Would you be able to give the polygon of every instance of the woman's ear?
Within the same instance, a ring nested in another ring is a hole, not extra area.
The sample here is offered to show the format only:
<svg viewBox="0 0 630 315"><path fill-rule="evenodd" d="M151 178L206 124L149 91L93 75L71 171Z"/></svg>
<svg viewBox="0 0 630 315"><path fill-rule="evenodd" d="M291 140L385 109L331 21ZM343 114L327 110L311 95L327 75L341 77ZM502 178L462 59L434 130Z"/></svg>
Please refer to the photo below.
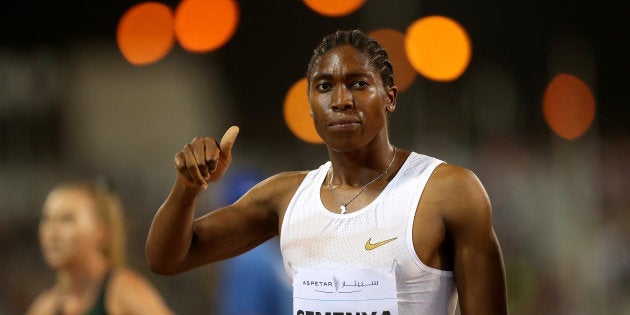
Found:
<svg viewBox="0 0 630 315"><path fill-rule="evenodd" d="M396 86L392 86L387 88L387 101L386 110L389 114L390 113L394 112L396 108L397 92L397 88Z"/></svg>

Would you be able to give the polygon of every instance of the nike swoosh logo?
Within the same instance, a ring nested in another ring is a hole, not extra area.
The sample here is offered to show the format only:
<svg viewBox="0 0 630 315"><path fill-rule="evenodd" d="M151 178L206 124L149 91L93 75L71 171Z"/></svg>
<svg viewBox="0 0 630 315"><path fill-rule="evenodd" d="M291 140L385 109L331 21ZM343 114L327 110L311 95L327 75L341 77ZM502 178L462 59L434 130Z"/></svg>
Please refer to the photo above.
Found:
<svg viewBox="0 0 630 315"><path fill-rule="evenodd" d="M369 251L393 241L397 239L397 237L395 237L390 239L375 243L371 243L371 238L367 241L365 245L365 249Z"/></svg>

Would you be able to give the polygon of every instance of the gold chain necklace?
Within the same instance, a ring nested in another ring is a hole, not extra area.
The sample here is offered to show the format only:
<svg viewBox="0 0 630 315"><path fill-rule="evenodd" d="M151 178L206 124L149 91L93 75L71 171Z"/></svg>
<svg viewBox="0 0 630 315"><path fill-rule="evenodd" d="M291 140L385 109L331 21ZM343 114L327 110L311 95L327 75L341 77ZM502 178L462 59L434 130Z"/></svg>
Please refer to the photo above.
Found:
<svg viewBox="0 0 630 315"><path fill-rule="evenodd" d="M339 208L341 214L345 214L347 211L347 206L361 194L367 187L381 178L386 174L387 174L395 159L396 155L396 147L393 147L393 153L392 158L389 164L386 169L381 172L377 177L373 179L362 187L359 192L354 195L351 199L344 203L332 186L333 174L332 167L329 169L330 177L327 185L339 202L341 204Z"/></svg>

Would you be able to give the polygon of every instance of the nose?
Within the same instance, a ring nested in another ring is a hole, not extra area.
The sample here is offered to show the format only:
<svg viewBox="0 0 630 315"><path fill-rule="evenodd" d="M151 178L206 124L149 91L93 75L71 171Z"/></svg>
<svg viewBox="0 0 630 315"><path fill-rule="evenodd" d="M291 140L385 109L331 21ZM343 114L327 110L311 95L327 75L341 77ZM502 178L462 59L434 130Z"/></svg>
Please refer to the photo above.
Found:
<svg viewBox="0 0 630 315"><path fill-rule="evenodd" d="M331 101L331 108L335 111L345 111L353 108L354 106L352 94L350 90L343 84L339 84L335 89Z"/></svg>

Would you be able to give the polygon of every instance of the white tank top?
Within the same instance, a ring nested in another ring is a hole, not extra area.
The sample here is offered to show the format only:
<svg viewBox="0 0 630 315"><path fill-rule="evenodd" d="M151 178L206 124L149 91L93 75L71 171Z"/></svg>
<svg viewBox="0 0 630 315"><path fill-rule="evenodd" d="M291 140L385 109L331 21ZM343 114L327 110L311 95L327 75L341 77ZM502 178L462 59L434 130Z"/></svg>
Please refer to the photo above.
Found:
<svg viewBox="0 0 630 315"><path fill-rule="evenodd" d="M451 315L455 313L457 294L452 272L435 269L423 264L414 250L412 239L412 228L417 206L425 186L434 169L444 161L412 152L397 174L376 199L367 206L357 211L346 214L332 213L324 207L320 197L320 188L332 163L327 162L315 170L309 172L299 187L288 206L282 224L280 243L285 269L289 279L293 280L293 273L301 269L354 269L395 270L399 314L404 315L418 314L443 315Z"/></svg>

